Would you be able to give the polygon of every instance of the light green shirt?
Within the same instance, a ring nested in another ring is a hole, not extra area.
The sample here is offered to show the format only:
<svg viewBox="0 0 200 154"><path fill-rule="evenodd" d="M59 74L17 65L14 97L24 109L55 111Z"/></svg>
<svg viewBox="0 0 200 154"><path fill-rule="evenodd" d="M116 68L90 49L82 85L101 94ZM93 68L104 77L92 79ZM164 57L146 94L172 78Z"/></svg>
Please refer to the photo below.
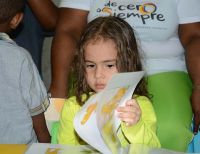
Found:
<svg viewBox="0 0 200 154"><path fill-rule="evenodd" d="M119 129L118 136L122 146L125 146L129 144L143 144L152 147L160 147L160 143L156 135L156 118L154 110L151 103L148 98L147 98L143 96L138 96L140 97L136 97L136 99L141 109L141 117L138 123L137 124L130 127L128 127L122 122ZM87 144L83 141L82 141L75 131L74 127L73 126L73 121L76 114L81 108L81 106L77 103L76 98L74 96L68 99L67 99L63 107L61 114L59 129L57 138L59 144L65 144L74 145Z"/></svg>

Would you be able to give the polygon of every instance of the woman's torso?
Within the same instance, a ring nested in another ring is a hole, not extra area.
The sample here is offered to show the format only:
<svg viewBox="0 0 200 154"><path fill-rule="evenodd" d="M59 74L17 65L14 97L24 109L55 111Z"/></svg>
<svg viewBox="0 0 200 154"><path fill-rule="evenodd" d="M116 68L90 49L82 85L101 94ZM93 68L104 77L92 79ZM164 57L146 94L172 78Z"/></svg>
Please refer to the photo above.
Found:
<svg viewBox="0 0 200 154"><path fill-rule="evenodd" d="M79 0L74 0L74 2L69 2L66 7L70 7L89 10L88 21L90 21L97 17L102 16L106 16L110 15L117 16L125 20L132 26L135 31L136 36L138 41L139 49L142 57L142 61L145 69L146 69L148 74L152 74L160 72L171 71L175 70L182 71L186 71L184 52L184 50L180 42L178 35L178 28L179 24L200 21L200 8L198 0L194 0L190 1L186 0L125 0L85 0L83 5L83 2ZM198 17L198 19L194 17Z"/></svg>

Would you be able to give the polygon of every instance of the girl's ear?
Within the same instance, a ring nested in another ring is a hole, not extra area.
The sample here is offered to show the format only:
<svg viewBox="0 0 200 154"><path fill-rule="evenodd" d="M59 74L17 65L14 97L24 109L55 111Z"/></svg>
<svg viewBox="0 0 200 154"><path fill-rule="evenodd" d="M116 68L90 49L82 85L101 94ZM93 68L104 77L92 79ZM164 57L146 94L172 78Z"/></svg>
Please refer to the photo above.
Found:
<svg viewBox="0 0 200 154"><path fill-rule="evenodd" d="M10 20L10 24L9 24L11 29L15 29L19 24L22 20L23 18L23 13L18 13Z"/></svg>

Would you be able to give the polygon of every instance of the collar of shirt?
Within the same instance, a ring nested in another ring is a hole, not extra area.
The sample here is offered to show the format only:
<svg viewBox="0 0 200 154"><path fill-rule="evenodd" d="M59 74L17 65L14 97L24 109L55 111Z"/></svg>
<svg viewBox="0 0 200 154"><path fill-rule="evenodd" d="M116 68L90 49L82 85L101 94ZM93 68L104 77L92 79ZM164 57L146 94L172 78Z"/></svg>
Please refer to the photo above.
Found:
<svg viewBox="0 0 200 154"><path fill-rule="evenodd" d="M0 32L0 40L8 41L9 42L13 42L11 43L15 42L10 38L8 34Z"/></svg>

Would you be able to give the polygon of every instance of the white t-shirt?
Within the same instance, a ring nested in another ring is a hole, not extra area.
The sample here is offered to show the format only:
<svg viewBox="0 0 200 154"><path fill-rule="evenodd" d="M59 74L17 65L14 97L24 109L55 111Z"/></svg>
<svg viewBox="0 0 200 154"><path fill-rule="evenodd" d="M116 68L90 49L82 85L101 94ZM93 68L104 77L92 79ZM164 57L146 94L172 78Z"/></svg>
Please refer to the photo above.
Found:
<svg viewBox="0 0 200 154"><path fill-rule="evenodd" d="M160 72L171 71L175 70L186 71L186 66L185 61L184 50L179 40L178 33L178 25L187 23L200 22L200 0L133 0L111 0L113 1L105 0L61 0L60 7L65 7L85 10L89 11L88 20L89 21L99 16L114 15L126 20L134 29L136 32L136 36L139 40L138 44L142 50L140 52L142 56L142 60L144 67L148 74L152 74Z"/></svg>

